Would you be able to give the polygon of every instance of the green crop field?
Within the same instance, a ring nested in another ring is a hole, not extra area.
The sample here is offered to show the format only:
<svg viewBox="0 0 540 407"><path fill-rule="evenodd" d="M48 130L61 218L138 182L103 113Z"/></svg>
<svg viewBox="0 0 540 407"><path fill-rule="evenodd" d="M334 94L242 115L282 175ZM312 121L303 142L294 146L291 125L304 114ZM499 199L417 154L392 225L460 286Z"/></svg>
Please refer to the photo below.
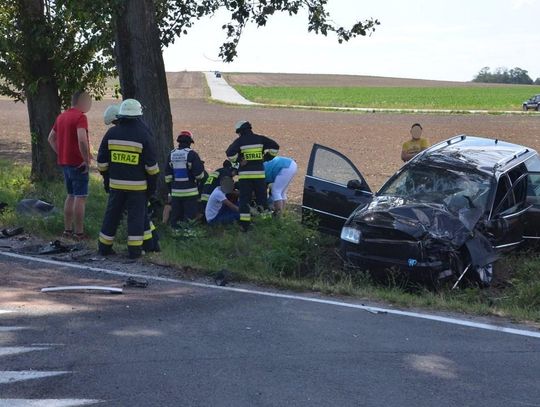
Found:
<svg viewBox="0 0 540 407"><path fill-rule="evenodd" d="M335 107L361 107L395 109L435 109L464 110L487 110L494 111L521 110L523 101L536 94L540 94L540 86L492 86L481 87L477 86L465 87L279 87L235 86L243 96L252 101L261 103L293 105Z"/></svg>

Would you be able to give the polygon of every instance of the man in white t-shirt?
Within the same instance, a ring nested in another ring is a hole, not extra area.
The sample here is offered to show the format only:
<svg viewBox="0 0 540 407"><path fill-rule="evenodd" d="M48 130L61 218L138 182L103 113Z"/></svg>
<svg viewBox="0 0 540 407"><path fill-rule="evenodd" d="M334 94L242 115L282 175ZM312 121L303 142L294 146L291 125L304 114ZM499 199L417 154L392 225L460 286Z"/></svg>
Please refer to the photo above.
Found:
<svg viewBox="0 0 540 407"><path fill-rule="evenodd" d="M205 214L208 224L229 224L239 220L240 217L239 212L239 207L227 198L227 194L231 194L234 189L234 180L230 177L222 177L219 187L215 188L210 196L206 207Z"/></svg>

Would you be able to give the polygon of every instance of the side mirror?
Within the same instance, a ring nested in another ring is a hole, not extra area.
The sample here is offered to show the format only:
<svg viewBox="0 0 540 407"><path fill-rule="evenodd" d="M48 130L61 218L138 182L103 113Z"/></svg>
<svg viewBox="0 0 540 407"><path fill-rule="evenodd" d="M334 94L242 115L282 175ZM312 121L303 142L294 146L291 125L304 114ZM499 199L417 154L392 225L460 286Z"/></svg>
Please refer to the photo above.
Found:
<svg viewBox="0 0 540 407"><path fill-rule="evenodd" d="M347 183L347 187L348 189L357 190L361 190L363 186L361 181L357 179L353 179L355 180L351 180Z"/></svg>

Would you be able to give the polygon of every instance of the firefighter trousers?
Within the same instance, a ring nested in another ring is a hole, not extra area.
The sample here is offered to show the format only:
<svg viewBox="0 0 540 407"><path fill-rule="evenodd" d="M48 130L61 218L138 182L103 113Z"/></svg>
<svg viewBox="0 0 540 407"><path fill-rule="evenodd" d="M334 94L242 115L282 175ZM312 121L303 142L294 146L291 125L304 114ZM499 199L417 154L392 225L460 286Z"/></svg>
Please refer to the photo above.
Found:
<svg viewBox="0 0 540 407"><path fill-rule="evenodd" d="M129 191L110 189L108 202L99 239L99 251L104 254L110 253L120 220L124 211L127 210L128 248L128 253L131 258L138 258L142 253L142 248L144 239L145 225L147 219L147 196L146 191Z"/></svg>
<svg viewBox="0 0 540 407"><path fill-rule="evenodd" d="M239 200L240 220L241 224L249 224L251 221L251 217L250 204L254 197L258 207L267 210L268 208L268 204L267 189L265 179L240 179L238 183L239 187Z"/></svg>
<svg viewBox="0 0 540 407"><path fill-rule="evenodd" d="M198 215L199 211L199 205L198 196L187 198L172 197L171 204L170 225L173 227L177 227L179 222L188 222L196 219Z"/></svg>

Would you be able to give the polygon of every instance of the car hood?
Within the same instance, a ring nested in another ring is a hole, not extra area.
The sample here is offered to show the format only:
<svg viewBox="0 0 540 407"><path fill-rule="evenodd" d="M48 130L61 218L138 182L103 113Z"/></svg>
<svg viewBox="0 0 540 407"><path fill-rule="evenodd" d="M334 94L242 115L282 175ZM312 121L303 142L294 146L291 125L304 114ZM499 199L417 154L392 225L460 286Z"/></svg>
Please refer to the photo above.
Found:
<svg viewBox="0 0 540 407"><path fill-rule="evenodd" d="M472 208L460 209L452 212L444 205L413 201L398 197L382 196L376 196L367 206L357 209L353 214L350 221L360 227L395 230L407 235L416 240L434 240L446 242L456 248L460 247L475 235L475 229L483 214L481 209Z"/></svg>

